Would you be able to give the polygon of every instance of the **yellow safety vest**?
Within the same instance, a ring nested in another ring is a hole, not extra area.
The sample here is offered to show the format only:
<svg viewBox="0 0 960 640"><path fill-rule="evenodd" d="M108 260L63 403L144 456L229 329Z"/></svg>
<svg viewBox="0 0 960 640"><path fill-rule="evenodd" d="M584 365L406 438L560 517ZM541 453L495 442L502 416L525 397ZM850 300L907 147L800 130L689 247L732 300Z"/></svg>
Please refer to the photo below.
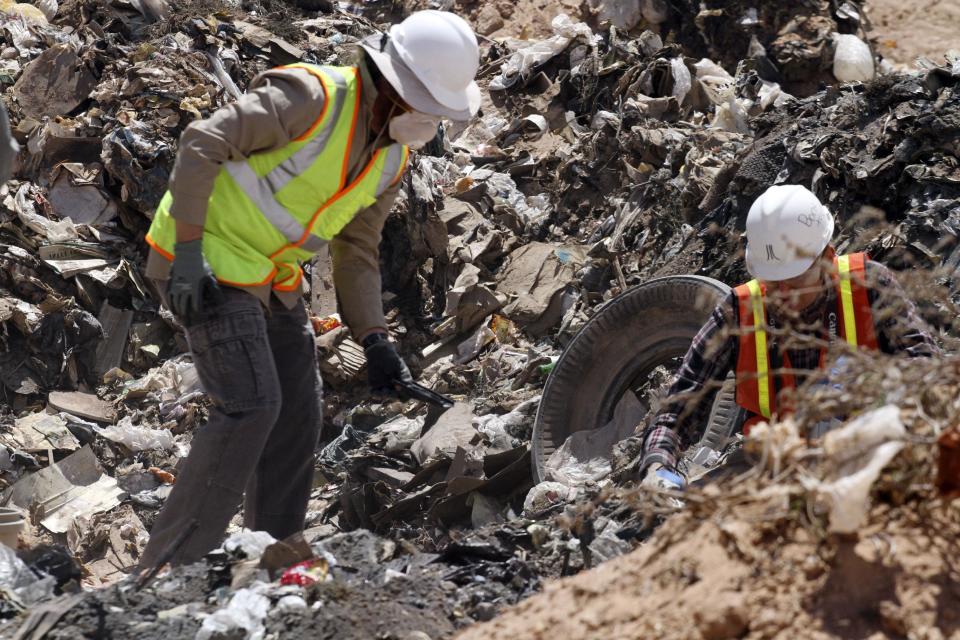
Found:
<svg viewBox="0 0 960 640"><path fill-rule="evenodd" d="M239 286L256 286L271 283L274 289L285 291L296 290L302 278L301 262L306 261L344 228L361 211L370 206L402 176L409 153L407 146L395 144L379 149L353 183L346 184L350 152L361 102L361 80L356 67L333 67L297 64L288 66L306 69L321 81L325 94L322 112L307 132L281 149L251 155L247 160L223 163L209 200L203 238L203 252L219 282ZM176 239L175 220L168 214L173 198L169 190L161 201L145 240L160 254L172 261Z"/></svg>

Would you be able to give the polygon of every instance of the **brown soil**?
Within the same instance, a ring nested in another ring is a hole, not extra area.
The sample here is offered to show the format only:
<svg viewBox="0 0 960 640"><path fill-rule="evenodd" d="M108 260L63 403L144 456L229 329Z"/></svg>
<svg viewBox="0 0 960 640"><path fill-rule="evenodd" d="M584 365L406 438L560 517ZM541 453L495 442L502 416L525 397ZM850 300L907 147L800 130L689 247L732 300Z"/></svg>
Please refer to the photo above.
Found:
<svg viewBox="0 0 960 640"><path fill-rule="evenodd" d="M706 519L685 513L669 520L646 545L627 556L584 573L547 585L543 592L489 623L467 629L456 640L549 639L607 640L759 638L960 638L960 566L955 539L933 520L877 526L862 533L859 540L820 539L803 527L769 527L737 517Z"/></svg>
<svg viewBox="0 0 960 640"><path fill-rule="evenodd" d="M510 38L539 40L553 35L551 22L559 13L566 13L573 21L588 21L591 13L584 6L587 2L579 0L500 0L495 2L482 1L478 2L462 1L458 3L457 10L464 12L480 34L492 39L501 39Z"/></svg>
<svg viewBox="0 0 960 640"><path fill-rule="evenodd" d="M880 53L892 62L911 67L917 58L923 56L942 63L944 53L951 49L960 49L960 0L870 0L868 4L869 16L872 23L874 37Z"/></svg>

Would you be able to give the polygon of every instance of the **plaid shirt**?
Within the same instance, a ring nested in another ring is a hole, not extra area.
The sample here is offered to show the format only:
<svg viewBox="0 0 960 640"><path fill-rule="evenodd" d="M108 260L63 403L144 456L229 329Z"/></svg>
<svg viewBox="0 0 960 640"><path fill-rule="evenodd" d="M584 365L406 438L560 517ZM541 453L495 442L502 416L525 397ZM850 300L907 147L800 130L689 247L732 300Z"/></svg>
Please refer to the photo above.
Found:
<svg viewBox="0 0 960 640"><path fill-rule="evenodd" d="M680 452L699 439L708 421L715 394L738 360L739 342L739 314L736 295L732 292L717 307L695 338L685 357L656 418L644 433L644 453L641 470L656 462L675 469ZM932 356L942 353L911 302L888 269L879 263L868 261L866 267L868 292L880 350L888 354L905 353L911 356ZM836 308L836 290L831 286L823 291L817 301L789 323L793 329L783 341L775 335L784 324L769 307L770 350L785 349L799 386L808 373L820 369L822 346L829 337L825 329L830 311Z"/></svg>

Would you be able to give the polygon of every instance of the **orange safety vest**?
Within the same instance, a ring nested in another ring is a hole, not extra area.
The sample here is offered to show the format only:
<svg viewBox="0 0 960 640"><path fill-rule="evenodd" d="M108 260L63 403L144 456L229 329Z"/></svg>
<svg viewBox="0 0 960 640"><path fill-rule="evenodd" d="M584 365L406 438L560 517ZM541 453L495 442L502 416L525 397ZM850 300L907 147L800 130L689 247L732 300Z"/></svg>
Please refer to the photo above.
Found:
<svg viewBox="0 0 960 640"><path fill-rule="evenodd" d="M768 343L765 288L759 281L753 280L734 289L738 302L740 330L738 356L736 368L736 403L751 413L743 428L744 435L756 423L793 412L783 398L778 398L778 390L795 389L796 385L788 355L784 350L783 374L773 371ZM839 334L852 348L878 349L875 329L865 276L866 254L858 253L835 258L837 297L837 323L831 322L831 339ZM826 349L822 349L820 359L821 368L825 363Z"/></svg>

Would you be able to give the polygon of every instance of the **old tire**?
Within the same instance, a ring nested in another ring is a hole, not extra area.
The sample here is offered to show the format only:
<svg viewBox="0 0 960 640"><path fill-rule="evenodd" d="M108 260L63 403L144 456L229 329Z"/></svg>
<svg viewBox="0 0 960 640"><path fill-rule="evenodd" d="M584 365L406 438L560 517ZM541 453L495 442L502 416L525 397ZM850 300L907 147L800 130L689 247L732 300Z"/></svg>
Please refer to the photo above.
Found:
<svg viewBox="0 0 960 640"><path fill-rule="evenodd" d="M693 339L714 308L731 291L728 286L714 279L697 276L671 276L653 280L628 290L607 304L575 336L559 359L546 384L534 425L532 443L535 482L545 480L545 462L573 431L598 428L608 423L619 400L626 390L647 377L659 366L673 364L684 355ZM734 400L732 377L717 395L702 442L716 448L721 448L743 418Z"/></svg>

